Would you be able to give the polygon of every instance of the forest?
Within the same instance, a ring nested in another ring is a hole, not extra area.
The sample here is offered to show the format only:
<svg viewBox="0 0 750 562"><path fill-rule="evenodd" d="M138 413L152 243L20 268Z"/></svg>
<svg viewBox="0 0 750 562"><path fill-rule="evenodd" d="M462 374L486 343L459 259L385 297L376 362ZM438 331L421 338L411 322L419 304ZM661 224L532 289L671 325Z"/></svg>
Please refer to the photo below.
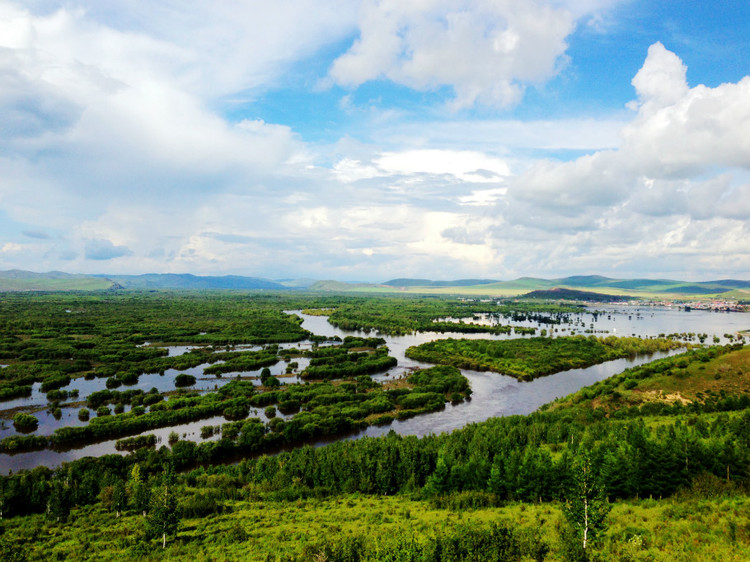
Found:
<svg viewBox="0 0 750 562"><path fill-rule="evenodd" d="M696 344L693 338L492 335L511 339L439 339L406 352L433 366L415 368L396 378L381 375L396 361L381 334L461 317L470 330L476 315L500 313L489 304L452 300L287 295L127 293L123 295L12 295L0 301L1 389L28 387L46 394L45 410L75 408L80 421L40 436L33 421L39 413L23 407L2 411L18 428L0 443L5 454L116 438L118 454L87 457L50 468L43 466L0 475L0 557L4 560L95 559L170 559L187 555L201 559L300 560L740 560L750 558L750 351L741 342L712 346ZM527 415L493 418L446 433L416 437L390 432L379 438L337 439L368 426L383 426L471 400L472 388L461 367L506 373L521 380L620 357L660 351L662 358L640 364L554 401ZM283 311L313 309L350 319L359 304L366 310L359 320L369 335L318 338L303 329L300 316ZM192 374L168 391L138 389L131 382L147 373L179 371L204 364L203 375L222 383L216 388L200 388ZM173 431L166 446L144 431L219 415L224 422L202 427L203 441L193 441ZM503 311L504 318L540 316L548 327L572 312L536 304ZM105 388L79 395L70 389L71 380L106 381ZM197 346L181 355L167 355L166 344ZM312 446L319 439L333 439L327 446ZM270 373L277 363L286 365L276 376Z"/></svg>
<svg viewBox="0 0 750 562"><path fill-rule="evenodd" d="M570 369L584 367L617 358L674 349L691 345L678 340L665 338L650 339L609 336L605 338L575 336L554 338L540 337L523 340L494 341L490 340L442 339L406 349L406 356L421 361L455 366L461 368L502 373L527 381L537 377Z"/></svg>

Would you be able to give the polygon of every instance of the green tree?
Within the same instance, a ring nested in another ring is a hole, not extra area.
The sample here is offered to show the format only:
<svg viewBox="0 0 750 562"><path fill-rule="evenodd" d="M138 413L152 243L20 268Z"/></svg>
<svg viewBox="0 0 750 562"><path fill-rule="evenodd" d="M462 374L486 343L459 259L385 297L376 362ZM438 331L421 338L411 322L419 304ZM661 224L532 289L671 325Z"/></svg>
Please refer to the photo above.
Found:
<svg viewBox="0 0 750 562"><path fill-rule="evenodd" d="M147 483L143 481L139 464L135 464L131 471L131 478L130 483L132 500L134 509L141 512L144 518L146 517L148 508L149 508L151 496L151 490Z"/></svg>
<svg viewBox="0 0 750 562"><path fill-rule="evenodd" d="M446 460L444 455L440 454L437 461L435 470L431 476L429 477L425 486L426 491L431 495L439 495L448 492L451 487L451 468Z"/></svg>
<svg viewBox="0 0 750 562"><path fill-rule="evenodd" d="M121 480L118 480L114 486L113 492L112 503L112 507L116 511L116 515L119 519L121 513L127 506L127 494L125 486Z"/></svg>
<svg viewBox="0 0 750 562"><path fill-rule="evenodd" d="M611 507L605 496L597 474L592 466L591 459L588 453L584 453L573 463L571 483L567 491L563 512L574 531L579 543L583 561L588 559L588 549L598 534L606 528L606 519Z"/></svg>
<svg viewBox="0 0 750 562"><path fill-rule="evenodd" d="M58 522L66 520L71 506L70 497L70 490L66 477L57 477L52 480L47 503L47 513L50 518Z"/></svg>
<svg viewBox="0 0 750 562"><path fill-rule="evenodd" d="M172 535L176 534L179 524L179 518L177 512L177 502L173 492L173 486L167 477L164 482L151 497L150 510L146 520L146 526L151 536L156 536L161 535L162 539L162 548L165 548L167 535Z"/></svg>

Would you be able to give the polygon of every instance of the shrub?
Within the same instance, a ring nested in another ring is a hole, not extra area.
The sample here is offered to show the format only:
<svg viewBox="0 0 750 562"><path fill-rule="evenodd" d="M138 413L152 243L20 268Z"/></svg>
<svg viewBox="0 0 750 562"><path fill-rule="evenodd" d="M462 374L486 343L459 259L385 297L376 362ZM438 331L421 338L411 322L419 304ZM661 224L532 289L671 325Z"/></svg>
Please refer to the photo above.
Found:
<svg viewBox="0 0 750 562"><path fill-rule="evenodd" d="M178 374L175 378L175 387L179 388L183 387L187 387L195 385L196 381L197 380L195 376L187 374Z"/></svg>
<svg viewBox="0 0 750 562"><path fill-rule="evenodd" d="M32 431L37 429L38 425L38 420L35 416L21 412L18 412L13 418L13 423L18 431Z"/></svg>

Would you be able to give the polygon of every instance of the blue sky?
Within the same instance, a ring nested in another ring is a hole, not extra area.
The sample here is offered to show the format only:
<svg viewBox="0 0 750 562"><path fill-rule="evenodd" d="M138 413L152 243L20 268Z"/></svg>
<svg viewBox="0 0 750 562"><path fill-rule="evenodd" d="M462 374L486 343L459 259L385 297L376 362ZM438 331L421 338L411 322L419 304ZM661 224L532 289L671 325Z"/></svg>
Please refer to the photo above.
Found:
<svg viewBox="0 0 750 562"><path fill-rule="evenodd" d="M617 277L667 277L699 280L750 276L750 47L750 4L744 1L717 2L616 0L328 0L230 1L218 3L165 0L94 1L0 0L0 268L100 273L180 272L374 281L397 277L432 278L554 276L595 273Z"/></svg>

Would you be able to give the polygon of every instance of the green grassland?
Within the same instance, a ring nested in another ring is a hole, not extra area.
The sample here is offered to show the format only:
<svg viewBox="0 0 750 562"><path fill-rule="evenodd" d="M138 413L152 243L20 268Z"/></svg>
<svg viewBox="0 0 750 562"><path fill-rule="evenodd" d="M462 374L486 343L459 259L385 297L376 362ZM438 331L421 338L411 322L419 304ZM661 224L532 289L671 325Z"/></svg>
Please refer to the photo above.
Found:
<svg viewBox="0 0 750 562"><path fill-rule="evenodd" d="M621 374L581 390L552 404L551 409L601 410L610 415L627 411L662 411L668 409L700 410L702 406L719 402L747 400L750 395L750 347L735 349L738 345L722 348L696 349L677 358L668 358L628 370Z"/></svg>
<svg viewBox="0 0 750 562"><path fill-rule="evenodd" d="M70 278L51 279L39 278L22 278L12 279L10 278L0 279L0 291L103 291L111 288L113 283L106 279L90 277L82 277L80 278L72 277Z"/></svg>
<svg viewBox="0 0 750 562"><path fill-rule="evenodd" d="M69 560L242 560L255 561L278 560L322 560L321 553L337 544L360 541L369 547L370 556L364 559L383 559L372 554L389 549L398 541L426 542L427 537L475 527L486 528L492 523L512 529L519 544L519 559L532 561L545 546L549 550L544 560L565 561L559 531L565 524L560 505L555 503L515 503L493 508L453 509L440 506L435 502L405 496L391 497L343 495L332 498L285 501L242 499L226 501L220 513L183 519L178 535L164 550L144 537L144 519L140 514L128 513L118 518L112 511L101 505L74 510L66 524L60 525L40 515L4 521L0 544L6 560ZM598 556L603 560L695 561L708 560L736 562L750 559L750 497L734 495L721 489L707 495L705 490L697 486L679 496L666 500L628 500L615 504L609 516L609 529L599 548Z"/></svg>

